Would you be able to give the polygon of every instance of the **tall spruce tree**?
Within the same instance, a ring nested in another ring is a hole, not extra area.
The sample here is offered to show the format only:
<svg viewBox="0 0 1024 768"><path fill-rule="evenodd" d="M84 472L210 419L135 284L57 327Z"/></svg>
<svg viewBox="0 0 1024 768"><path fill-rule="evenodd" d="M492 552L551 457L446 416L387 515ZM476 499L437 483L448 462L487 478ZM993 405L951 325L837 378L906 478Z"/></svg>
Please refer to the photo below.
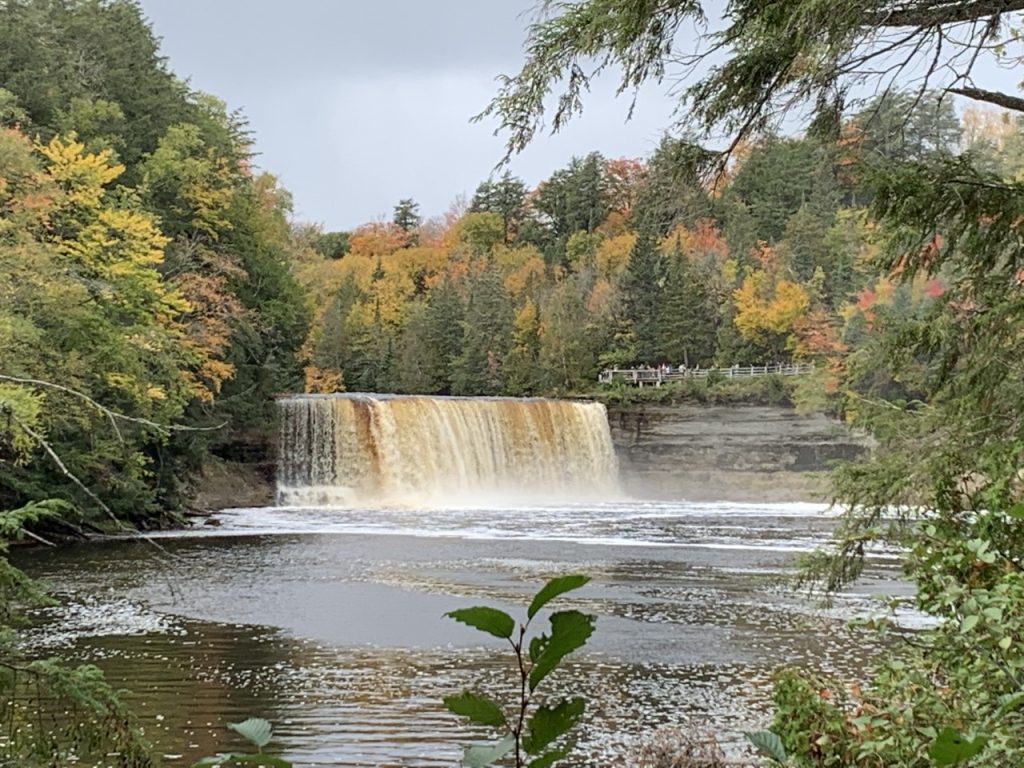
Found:
<svg viewBox="0 0 1024 768"><path fill-rule="evenodd" d="M658 334L659 357L675 365L706 365L712 361L715 353L716 317L717 308L713 306L706 284L701 278L698 268L692 264L678 242L669 256L665 285L659 305Z"/></svg>
<svg viewBox="0 0 1024 768"><path fill-rule="evenodd" d="M650 230L639 233L630 256L629 263L623 275L621 286L623 295L624 315L634 341L637 363L652 364L663 360L659 343L662 337L660 322L662 317L661 304L667 272L664 256L660 250L655 235Z"/></svg>
<svg viewBox="0 0 1024 768"><path fill-rule="evenodd" d="M500 273L493 263L488 262L471 279L464 313L462 350L454 362L452 377L452 390L455 395L497 395L503 392L506 375L505 360L512 346L513 326L512 307Z"/></svg>

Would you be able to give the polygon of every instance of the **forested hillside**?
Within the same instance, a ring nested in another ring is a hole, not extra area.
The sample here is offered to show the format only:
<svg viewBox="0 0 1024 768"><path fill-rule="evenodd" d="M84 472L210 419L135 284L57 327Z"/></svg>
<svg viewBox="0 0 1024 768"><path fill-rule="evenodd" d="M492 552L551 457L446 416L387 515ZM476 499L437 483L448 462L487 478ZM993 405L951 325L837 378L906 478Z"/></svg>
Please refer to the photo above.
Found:
<svg viewBox="0 0 1024 768"><path fill-rule="evenodd" d="M37 2L5 3L0 14L0 402L0 510L44 499L66 499L88 518L100 513L99 497L122 519L137 520L179 505L204 454L248 428L265 429L273 422L272 393L301 387L301 367L297 352L306 333L309 314L304 293L290 272L297 248L289 223L289 197L269 174L252 171L251 145L244 119L211 96L194 91L170 73L138 8L132 2ZM152 425L175 425L173 432Z"/></svg>
<svg viewBox="0 0 1024 768"><path fill-rule="evenodd" d="M869 344L881 317L914 315L945 290L942 272L902 283L875 263L885 241L868 212L872 197L867 161L936 161L967 149L977 166L1013 177L1024 157L1018 124L998 111L967 107L959 117L949 96L890 93L848 116L833 139L768 135L739 145L715 174L707 166L719 158L682 139L665 137L649 158L607 159L596 153L574 158L533 189L508 172L482 182L468 202L455 204L445 218L422 221L412 200L401 201L391 222L368 223L352 232L311 235L320 258L302 264L297 275L313 296L316 311L308 347L307 388L313 391L351 390L449 394L541 394L593 390L599 369L616 365L729 366L823 359L837 363L852 349Z"/></svg>

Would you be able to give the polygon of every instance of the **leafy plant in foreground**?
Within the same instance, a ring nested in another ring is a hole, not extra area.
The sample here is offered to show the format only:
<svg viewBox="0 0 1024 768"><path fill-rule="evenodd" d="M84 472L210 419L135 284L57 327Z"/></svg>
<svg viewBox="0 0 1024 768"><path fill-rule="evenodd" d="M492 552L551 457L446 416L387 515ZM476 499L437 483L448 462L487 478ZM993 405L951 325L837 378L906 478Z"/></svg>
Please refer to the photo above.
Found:
<svg viewBox="0 0 1024 768"><path fill-rule="evenodd" d="M249 718L241 723L229 723L228 727L249 741L257 748L257 752L241 753L223 753L203 758L193 764L192 768L210 768L238 764L262 766L266 768L292 768L292 763L267 754L262 751L272 738L272 725L267 721L260 718Z"/></svg>
<svg viewBox="0 0 1024 768"><path fill-rule="evenodd" d="M568 755L575 745L571 739L563 739L581 719L585 709L583 698L562 698L556 702L537 706L536 698L539 685L559 666L566 656L584 645L594 630L595 617L576 610L558 611L550 616L550 632L527 638L533 620L541 609L554 598L585 585L590 578L583 575L567 575L550 580L533 598L527 610L526 621L518 625L511 615L492 607L480 606L450 611L446 616L491 635L508 641L514 653L519 690L505 707L485 696L469 690L445 698L444 703L449 710L476 723L493 727L502 734L497 742L466 747L463 762L469 768L494 764L513 754L516 768L547 768Z"/></svg>

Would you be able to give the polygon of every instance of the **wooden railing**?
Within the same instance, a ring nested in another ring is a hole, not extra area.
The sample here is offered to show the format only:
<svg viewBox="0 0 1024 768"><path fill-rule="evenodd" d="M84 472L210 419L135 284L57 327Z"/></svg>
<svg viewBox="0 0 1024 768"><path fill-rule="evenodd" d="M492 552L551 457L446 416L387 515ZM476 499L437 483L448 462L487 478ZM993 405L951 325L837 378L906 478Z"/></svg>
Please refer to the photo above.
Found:
<svg viewBox="0 0 1024 768"><path fill-rule="evenodd" d="M799 363L756 366L734 366L727 368L681 368L670 366L664 366L651 368L609 369L601 372L598 379L600 383L609 384L618 381L635 386L642 386L650 384L657 386L665 382L680 381L687 379L704 378L711 376L726 378L744 378L771 375L791 376L812 374L815 369L814 363Z"/></svg>

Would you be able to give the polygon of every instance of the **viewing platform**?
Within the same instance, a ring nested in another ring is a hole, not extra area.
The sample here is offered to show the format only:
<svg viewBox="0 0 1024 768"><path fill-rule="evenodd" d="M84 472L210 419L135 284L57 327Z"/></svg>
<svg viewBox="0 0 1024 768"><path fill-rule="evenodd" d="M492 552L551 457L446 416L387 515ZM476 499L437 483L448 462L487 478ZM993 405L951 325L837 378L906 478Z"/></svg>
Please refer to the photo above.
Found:
<svg viewBox="0 0 1024 768"><path fill-rule="evenodd" d="M599 375L598 382L604 384L611 384L619 380L629 385L642 387L646 385L660 386L662 383L694 379L706 378L710 376L725 378L746 378L770 375L792 376L812 374L815 370L815 363L799 363L756 366L734 366L726 368L690 368L670 366L647 367L623 369L616 368L603 370Z"/></svg>

